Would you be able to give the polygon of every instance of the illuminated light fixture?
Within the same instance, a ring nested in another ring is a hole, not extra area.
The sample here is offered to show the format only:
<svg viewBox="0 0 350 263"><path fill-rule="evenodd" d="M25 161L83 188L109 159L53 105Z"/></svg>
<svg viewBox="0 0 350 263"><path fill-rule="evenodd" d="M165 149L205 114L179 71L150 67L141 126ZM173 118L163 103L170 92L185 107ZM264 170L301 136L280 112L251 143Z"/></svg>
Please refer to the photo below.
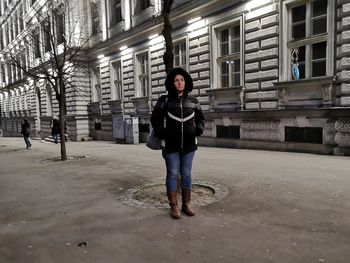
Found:
<svg viewBox="0 0 350 263"><path fill-rule="evenodd" d="M201 17L195 17L197 18L190 19L188 22L188 24L191 24L200 20L201 20Z"/></svg>
<svg viewBox="0 0 350 263"><path fill-rule="evenodd" d="M126 50L128 48L125 44L124 46L122 46L118 49L120 49L120 51Z"/></svg>
<svg viewBox="0 0 350 263"><path fill-rule="evenodd" d="M97 58L100 59L104 58L105 56L102 54L100 54L100 56L99 54Z"/></svg>
<svg viewBox="0 0 350 263"><path fill-rule="evenodd" d="M148 37L149 41L150 40L155 38L159 36L159 34L154 34Z"/></svg>

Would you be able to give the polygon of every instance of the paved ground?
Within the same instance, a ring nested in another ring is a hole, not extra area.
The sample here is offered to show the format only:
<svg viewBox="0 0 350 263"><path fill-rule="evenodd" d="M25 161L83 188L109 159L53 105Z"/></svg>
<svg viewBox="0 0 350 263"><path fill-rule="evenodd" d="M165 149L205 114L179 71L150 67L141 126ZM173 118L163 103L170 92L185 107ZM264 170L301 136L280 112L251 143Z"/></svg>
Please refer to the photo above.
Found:
<svg viewBox="0 0 350 263"><path fill-rule="evenodd" d="M101 263L118 262L215 262L262 263L266 262L293 263L329 262L333 263L350 262L350 157L339 157L292 153L212 148L200 147L195 158L194 180L207 181L225 186L229 192L223 200L204 206L196 206L197 216L192 218L184 216L178 221L169 218L168 209L134 207L123 203L120 197L127 189L144 184L161 182L164 178L164 166L159 152L149 150L143 145L121 145L110 142L70 142L67 146L69 157L86 155L87 159L62 162L42 162L47 158L59 156L59 145L34 141L32 151L25 151L22 138L0 138L0 262L36 263L67 262ZM86 246L76 246L81 242L87 242Z"/></svg>

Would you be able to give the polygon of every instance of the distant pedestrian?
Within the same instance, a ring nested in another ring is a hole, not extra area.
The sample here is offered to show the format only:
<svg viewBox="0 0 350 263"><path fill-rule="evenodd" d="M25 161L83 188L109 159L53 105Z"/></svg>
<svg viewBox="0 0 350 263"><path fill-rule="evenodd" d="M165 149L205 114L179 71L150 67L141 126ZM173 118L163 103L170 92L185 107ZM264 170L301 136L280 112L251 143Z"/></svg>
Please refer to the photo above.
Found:
<svg viewBox="0 0 350 263"><path fill-rule="evenodd" d="M54 140L54 143L57 144L58 142L58 137L60 133L60 128L59 121L57 116L53 116L53 118L51 122L51 133Z"/></svg>
<svg viewBox="0 0 350 263"><path fill-rule="evenodd" d="M21 126L21 133L23 136L24 140L26 144L26 148L29 149L31 148L31 144L29 138L31 130L30 124L29 123L27 119L24 119L24 121Z"/></svg>
<svg viewBox="0 0 350 263"><path fill-rule="evenodd" d="M168 94L160 97L157 102L151 116L151 122L156 136L165 141L165 144L162 150L163 157L165 160L167 173L166 178L166 186L170 207L171 207L170 214L174 219L179 219L181 216L177 201L178 183L179 176L181 176L182 208L182 212L189 216L194 216L195 213L190 206L192 183L192 176L191 172L195 151L197 148L197 137L203 133L204 127L204 116L202 112L200 104L196 98L188 94L193 88L193 81L190 75L182 68L175 68L169 74L166 79L165 84Z"/></svg>

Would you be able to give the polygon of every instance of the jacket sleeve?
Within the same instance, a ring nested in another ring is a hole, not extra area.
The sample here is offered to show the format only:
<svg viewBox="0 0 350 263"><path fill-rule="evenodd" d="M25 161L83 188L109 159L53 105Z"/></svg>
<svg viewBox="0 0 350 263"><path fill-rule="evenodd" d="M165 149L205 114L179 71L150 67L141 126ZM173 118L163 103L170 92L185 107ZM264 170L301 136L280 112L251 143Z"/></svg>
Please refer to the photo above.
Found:
<svg viewBox="0 0 350 263"><path fill-rule="evenodd" d="M158 100L155 106L151 116L151 122L155 135L161 139L164 139L166 134L166 129L164 126L164 121L166 114L166 97L167 96L163 95Z"/></svg>
<svg viewBox="0 0 350 263"><path fill-rule="evenodd" d="M195 115L196 131L196 135L199 136L203 134L204 128L204 116L199 102L198 101L196 107L195 111Z"/></svg>

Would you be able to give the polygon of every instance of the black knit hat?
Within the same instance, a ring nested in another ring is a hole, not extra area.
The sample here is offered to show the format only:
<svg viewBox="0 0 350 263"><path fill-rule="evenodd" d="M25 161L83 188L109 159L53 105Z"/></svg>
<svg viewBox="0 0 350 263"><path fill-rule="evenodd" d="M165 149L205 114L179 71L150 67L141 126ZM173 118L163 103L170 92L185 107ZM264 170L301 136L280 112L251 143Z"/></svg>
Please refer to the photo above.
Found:
<svg viewBox="0 0 350 263"><path fill-rule="evenodd" d="M176 93L177 95L177 91L174 82L176 75L180 75L184 77L185 83L185 92L186 96L189 92L191 92L193 88L193 81L189 73L183 69L179 67L178 68L174 68L168 75L165 81L166 90L170 93Z"/></svg>

